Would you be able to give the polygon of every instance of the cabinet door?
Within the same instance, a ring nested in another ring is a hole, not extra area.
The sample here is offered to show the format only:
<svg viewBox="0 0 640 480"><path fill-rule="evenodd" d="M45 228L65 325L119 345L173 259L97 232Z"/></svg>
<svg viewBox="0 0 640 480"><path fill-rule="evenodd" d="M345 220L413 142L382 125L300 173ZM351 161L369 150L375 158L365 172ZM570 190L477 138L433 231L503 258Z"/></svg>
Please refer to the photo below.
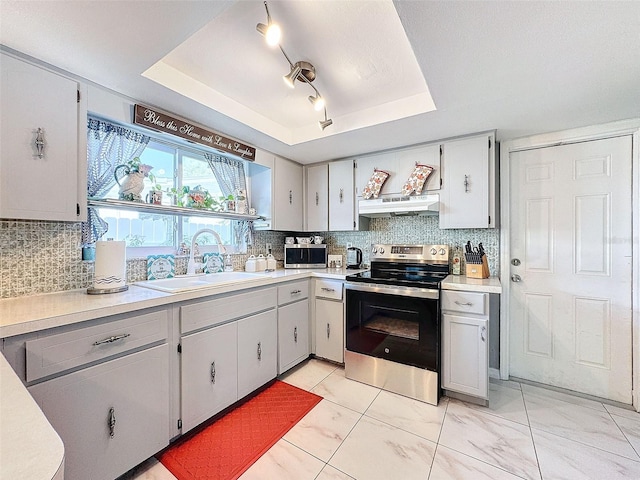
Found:
<svg viewBox="0 0 640 480"><path fill-rule="evenodd" d="M302 191L303 169L301 165L283 159L275 156L274 179L274 222L273 229L278 230L301 231L303 228L302 222L303 202Z"/></svg>
<svg viewBox="0 0 640 480"><path fill-rule="evenodd" d="M442 385L444 389L488 399L488 320L445 314L443 314L443 346L442 350L443 360L443 378Z"/></svg>
<svg viewBox="0 0 640 480"><path fill-rule="evenodd" d="M357 197L362 197L362 191L373 174L375 169L384 170L390 174L381 189L380 194L398 193L401 190L395 186L397 173L396 168L395 153L391 152L387 152L379 154L361 157L355 161L356 168L354 176L355 180L355 191Z"/></svg>
<svg viewBox="0 0 640 480"><path fill-rule="evenodd" d="M416 164L427 165L433 168L432 172L429 176L423 187L422 193L429 191L440 189L441 168L440 155L440 144L429 145L410 148L398 151L396 160L397 164L399 181L403 182L400 186L401 189L415 168Z"/></svg>
<svg viewBox="0 0 640 480"><path fill-rule="evenodd" d="M277 376L277 314L276 309L248 317L237 322L238 328L238 399L242 398L271 380Z"/></svg>
<svg viewBox="0 0 640 480"><path fill-rule="evenodd" d="M65 478L72 479L110 480L119 476L167 446L169 441L168 345L162 345L34 385L28 389L64 442L65 448Z"/></svg>
<svg viewBox="0 0 640 480"><path fill-rule="evenodd" d="M456 141L448 142L443 145L443 172L444 178L442 191L440 195L440 228L486 228L490 227L489 210L490 178L489 174L490 166L490 151L489 147L490 137L485 135Z"/></svg>
<svg viewBox="0 0 640 480"><path fill-rule="evenodd" d="M3 54L0 63L0 159L0 218L36 219L41 220L76 221L80 220L78 212L78 175L86 175L86 171L79 172L78 151L78 83L74 81ZM38 129L42 129L43 150L41 159L35 145ZM86 117L82 120L86 126Z"/></svg>
<svg viewBox="0 0 640 480"><path fill-rule="evenodd" d="M344 160L346 161L333 162L329 164L329 231L351 230L355 230L355 211L354 172L354 165L352 160Z"/></svg>
<svg viewBox="0 0 640 480"><path fill-rule="evenodd" d="M328 222L329 208L328 196L329 182L328 174L329 166L325 164L316 166L307 167L306 171L307 183L307 193L306 197L307 213L306 219L307 231L327 231L329 228Z"/></svg>
<svg viewBox="0 0 640 480"><path fill-rule="evenodd" d="M340 363L344 363L344 333L343 310L343 302L321 299L316 299L315 304L315 327L316 349L316 356Z"/></svg>
<svg viewBox="0 0 640 480"><path fill-rule="evenodd" d="M183 433L203 422L237 400L237 324L234 322L183 337L181 341L182 348L181 365L181 388Z"/></svg>
<svg viewBox="0 0 640 480"><path fill-rule="evenodd" d="M278 340L279 362L279 372L280 374L309 357L309 303L307 299L278 308Z"/></svg>

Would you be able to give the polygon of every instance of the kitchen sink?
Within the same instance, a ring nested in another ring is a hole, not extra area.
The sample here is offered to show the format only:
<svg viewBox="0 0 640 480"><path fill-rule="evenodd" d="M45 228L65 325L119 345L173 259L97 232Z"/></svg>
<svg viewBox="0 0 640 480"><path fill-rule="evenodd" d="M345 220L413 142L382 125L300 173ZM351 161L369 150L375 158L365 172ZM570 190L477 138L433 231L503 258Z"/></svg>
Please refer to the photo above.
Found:
<svg viewBox="0 0 640 480"><path fill-rule="evenodd" d="M263 274L240 272L222 272L218 273L182 276L165 279L141 281L134 283L138 286L157 290L170 293L175 293L217 287L222 287L230 285L243 284L250 282L259 282L268 277Z"/></svg>

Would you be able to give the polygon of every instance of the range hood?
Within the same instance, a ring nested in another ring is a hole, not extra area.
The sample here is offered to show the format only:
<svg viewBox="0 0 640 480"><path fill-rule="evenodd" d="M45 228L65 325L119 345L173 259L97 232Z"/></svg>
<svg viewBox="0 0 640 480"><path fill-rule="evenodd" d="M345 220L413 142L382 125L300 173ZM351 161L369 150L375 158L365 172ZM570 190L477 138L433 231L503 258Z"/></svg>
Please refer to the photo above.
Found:
<svg viewBox="0 0 640 480"><path fill-rule="evenodd" d="M358 215L373 218L378 217L411 216L438 215L439 211L439 194L429 194L418 196L384 195L376 199L359 199L358 204Z"/></svg>

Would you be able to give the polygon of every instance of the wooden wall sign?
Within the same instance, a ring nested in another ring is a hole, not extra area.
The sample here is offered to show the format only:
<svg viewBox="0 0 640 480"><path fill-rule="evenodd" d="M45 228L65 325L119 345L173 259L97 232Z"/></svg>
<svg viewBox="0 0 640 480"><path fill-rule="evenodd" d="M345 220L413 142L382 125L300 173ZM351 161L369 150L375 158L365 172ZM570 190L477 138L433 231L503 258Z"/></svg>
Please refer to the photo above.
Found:
<svg viewBox="0 0 640 480"><path fill-rule="evenodd" d="M134 124L140 125L154 130L174 135L192 142L207 146L221 151L230 153L246 160L255 161L256 149L240 142L217 133L195 125L190 121L174 117L146 106L136 104L134 110Z"/></svg>

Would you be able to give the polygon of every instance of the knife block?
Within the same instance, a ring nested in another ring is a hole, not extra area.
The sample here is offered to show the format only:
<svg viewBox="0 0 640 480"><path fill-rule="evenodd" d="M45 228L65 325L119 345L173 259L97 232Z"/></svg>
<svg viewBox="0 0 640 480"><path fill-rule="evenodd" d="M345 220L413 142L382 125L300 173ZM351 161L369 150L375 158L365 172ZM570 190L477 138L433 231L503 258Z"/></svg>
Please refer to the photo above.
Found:
<svg viewBox="0 0 640 480"><path fill-rule="evenodd" d="M489 278L490 274L487 260L486 255L482 255L481 259L481 263L470 263L467 258L466 265L466 276L469 278L477 278L482 279Z"/></svg>

